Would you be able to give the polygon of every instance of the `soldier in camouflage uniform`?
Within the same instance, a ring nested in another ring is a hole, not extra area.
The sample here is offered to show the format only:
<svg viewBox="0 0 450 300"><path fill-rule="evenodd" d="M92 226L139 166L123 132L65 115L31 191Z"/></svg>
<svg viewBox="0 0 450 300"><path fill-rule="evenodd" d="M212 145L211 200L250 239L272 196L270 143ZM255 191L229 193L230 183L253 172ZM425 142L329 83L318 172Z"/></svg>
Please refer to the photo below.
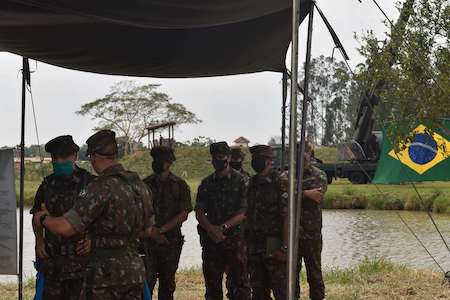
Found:
<svg viewBox="0 0 450 300"><path fill-rule="evenodd" d="M288 187L287 178L282 176L272 168L273 153L270 146L260 145L249 148L252 155L252 166L257 174L251 177L249 184L248 191L247 230L246 236L248 246L249 266L253 300L271 300L271 290L277 300L285 300L287 296L286 290L287 282L287 272L286 258L288 239Z"/></svg>
<svg viewBox="0 0 450 300"><path fill-rule="evenodd" d="M203 272L205 280L206 290L205 299L210 300L223 300L222 285L223 276L225 272L230 281L229 286L234 287L228 294L230 299L246 300L251 298L247 265L246 245L241 235L242 231L241 224L244 219L247 207L246 182L242 175L230 167L231 150L225 141L211 144L210 151L215 172L209 176L203 179L198 189L197 200L195 211L199 226L200 241L202 246Z"/></svg>
<svg viewBox="0 0 450 300"><path fill-rule="evenodd" d="M246 171L244 170L243 166L243 162L245 158L245 155L240 146L236 146L238 147L231 147L231 157L230 166L234 169L242 174L246 180L250 179L250 174Z"/></svg>
<svg viewBox="0 0 450 300"><path fill-rule="evenodd" d="M239 172L244 178L247 184L250 178L250 174L246 171L244 170L243 166L243 162L245 158L245 155L243 151L241 146L234 146L232 147L231 148L231 156L230 167ZM229 275L228 277L227 275L226 282L226 286L228 291L236 290L235 289L235 288L230 281ZM242 228L246 228L246 222L245 219L242 223ZM245 230L243 230L242 235L245 241ZM229 292L226 296L230 297Z"/></svg>
<svg viewBox="0 0 450 300"><path fill-rule="evenodd" d="M33 226L36 238L36 245L37 269L45 276L45 281L43 295L44 299L78 299L81 291L87 259L86 255L89 250L90 242L83 235L79 234L69 238L61 238L37 226ZM44 204L52 215L61 216L74 206L78 200L78 196L84 193L87 185L96 177L85 170L78 167L75 163L79 149L70 135L55 137L45 145L45 151L51 154L54 172L43 180L36 193L33 206L30 213L34 214L41 210L41 205Z"/></svg>
<svg viewBox="0 0 450 300"><path fill-rule="evenodd" d="M145 271L144 262L137 252L139 237L152 236L152 227L154 220L150 191L135 173L127 171L116 161L117 145L114 132L107 130L103 130L90 137L87 141L88 148L87 152L94 170L100 175L87 188L86 192L80 200L76 202L74 207L67 212L61 217L50 217L46 208L37 214L39 225L56 235L67 238L87 231L92 241L92 247L85 276L82 299L142 299Z"/></svg>
<svg viewBox="0 0 450 300"><path fill-rule="evenodd" d="M153 207L155 214L155 230L159 232L157 239L146 239L146 256L145 261L146 265L147 279L150 288L153 292L157 279L159 279L158 298L160 300L173 299L173 295L176 287L175 277L184 241L181 231L182 223L187 220L188 215L192 208L190 189L185 181L179 177L175 176L170 170L172 163L176 160L173 149L165 146L156 146L151 151L151 155L153 159L152 168L155 173L143 180L152 192Z"/></svg>
<svg viewBox="0 0 450 300"><path fill-rule="evenodd" d="M322 215L321 206L324 195L327 189L327 178L325 173L321 170L311 165L311 158L313 150L312 143L306 142L305 154L303 159L304 167L304 171L301 220L299 238L299 254L298 269L301 270L302 260L305 264L307 273L307 279L310 289L310 298L313 300L325 299L325 288L322 276L321 263L321 255L323 242L321 230L322 228Z"/></svg>

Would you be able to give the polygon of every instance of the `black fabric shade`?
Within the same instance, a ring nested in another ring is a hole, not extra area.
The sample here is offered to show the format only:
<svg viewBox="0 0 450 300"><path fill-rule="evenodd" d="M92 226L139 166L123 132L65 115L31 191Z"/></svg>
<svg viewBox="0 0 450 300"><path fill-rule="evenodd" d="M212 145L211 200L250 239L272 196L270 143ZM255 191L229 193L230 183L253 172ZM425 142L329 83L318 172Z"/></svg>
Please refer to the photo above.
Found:
<svg viewBox="0 0 450 300"><path fill-rule="evenodd" d="M266 71L282 72L285 68L285 57L291 38L292 11L290 0L98 0L1 0L0 5L0 51L6 51L51 64L77 70L108 74L156 77L197 77L239 74ZM305 18L311 6L311 0L301 0L301 21Z"/></svg>

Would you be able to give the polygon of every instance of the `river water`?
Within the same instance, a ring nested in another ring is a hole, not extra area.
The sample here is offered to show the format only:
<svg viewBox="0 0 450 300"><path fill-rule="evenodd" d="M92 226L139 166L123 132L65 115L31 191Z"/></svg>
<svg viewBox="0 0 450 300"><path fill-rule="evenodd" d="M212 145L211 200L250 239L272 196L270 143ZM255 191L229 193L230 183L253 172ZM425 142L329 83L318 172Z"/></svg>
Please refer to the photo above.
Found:
<svg viewBox="0 0 450 300"><path fill-rule="evenodd" d="M338 267L342 268L351 266L366 258L383 257L396 263L405 264L411 267L439 270L433 261L400 220L396 212L392 211L357 210L323 210L323 228L324 248L322 256L324 268L328 269ZM428 217L426 213L420 212L403 212L399 212L435 257L445 270L450 270L450 256ZM180 268L201 267L201 250L196 228L197 222L192 212L182 229L186 239L180 261ZM34 256L34 237L31 225L31 216L25 212L24 225L24 276L29 277L35 274L32 263ZM433 215L436 221L448 243L450 243L450 215ZM0 281L10 281L15 280L15 276L0 275Z"/></svg>

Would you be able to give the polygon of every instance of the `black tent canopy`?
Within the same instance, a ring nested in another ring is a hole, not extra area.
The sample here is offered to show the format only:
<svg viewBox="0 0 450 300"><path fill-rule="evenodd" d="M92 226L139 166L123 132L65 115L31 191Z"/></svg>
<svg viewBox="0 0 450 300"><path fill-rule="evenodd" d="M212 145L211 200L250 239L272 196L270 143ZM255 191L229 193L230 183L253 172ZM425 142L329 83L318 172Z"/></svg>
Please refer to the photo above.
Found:
<svg viewBox="0 0 450 300"><path fill-rule="evenodd" d="M128 0L3 0L0 3L0 51L6 51L62 67L84 71L108 74L157 77L195 77L240 74L264 71L282 72L285 68L285 60L292 33L292 0ZM300 20L304 19L310 9L310 0L301 0Z"/></svg>

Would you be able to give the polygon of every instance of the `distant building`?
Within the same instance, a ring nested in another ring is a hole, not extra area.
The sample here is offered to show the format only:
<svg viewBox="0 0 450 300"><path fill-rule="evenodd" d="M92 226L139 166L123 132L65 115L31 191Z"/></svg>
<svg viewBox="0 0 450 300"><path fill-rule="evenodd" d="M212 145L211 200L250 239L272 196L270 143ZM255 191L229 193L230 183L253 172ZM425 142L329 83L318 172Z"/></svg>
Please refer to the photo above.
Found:
<svg viewBox="0 0 450 300"><path fill-rule="evenodd" d="M246 147L247 148L250 142L248 139L242 136L240 137L235 140L234 141L234 145L242 147Z"/></svg>

